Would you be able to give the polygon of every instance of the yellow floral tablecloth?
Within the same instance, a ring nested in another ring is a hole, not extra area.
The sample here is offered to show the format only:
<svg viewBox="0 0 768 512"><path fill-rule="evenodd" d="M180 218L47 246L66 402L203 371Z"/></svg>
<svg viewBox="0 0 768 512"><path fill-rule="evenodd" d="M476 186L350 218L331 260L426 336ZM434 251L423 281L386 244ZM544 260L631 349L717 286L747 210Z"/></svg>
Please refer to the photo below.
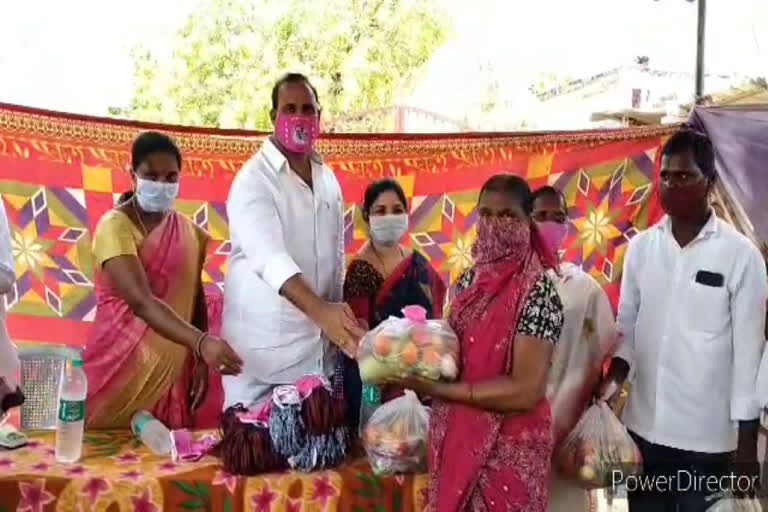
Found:
<svg viewBox="0 0 768 512"><path fill-rule="evenodd" d="M31 434L29 446L15 451L0 451L0 512L104 511L109 512L211 511L298 512L344 511L357 512L420 511L424 509L427 485L426 475L387 477L374 476L365 458L357 458L336 470L306 474L290 472L252 477L236 477L222 470L216 458L206 457L195 463L174 463L168 458L155 456L128 432L86 432L83 457L79 463L66 465L57 463L54 457L54 436L51 432Z"/></svg>

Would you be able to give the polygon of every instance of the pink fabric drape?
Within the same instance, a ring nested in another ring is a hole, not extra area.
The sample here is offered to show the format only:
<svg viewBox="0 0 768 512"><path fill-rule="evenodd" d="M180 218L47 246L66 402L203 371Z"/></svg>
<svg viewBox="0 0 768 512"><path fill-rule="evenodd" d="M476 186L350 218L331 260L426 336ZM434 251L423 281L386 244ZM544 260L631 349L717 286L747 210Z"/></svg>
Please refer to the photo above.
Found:
<svg viewBox="0 0 768 512"><path fill-rule="evenodd" d="M87 421L93 417L104 416L105 412L129 404L134 396L140 395L139 391L124 387L145 365L140 347L149 331L147 324L133 313L126 301L120 297L106 273L101 272L98 276L96 287L97 299L97 311L90 337L84 353L84 368L89 382L87 416ZM189 278L180 262L199 257L199 252L192 254L190 243L186 235L180 214L173 212L143 240L138 254L154 296L166 301L182 287L188 287L184 280ZM187 356L182 368L177 368L178 377L172 382L165 382L159 377L149 384L167 389L155 404L136 404L136 408L151 408L151 412L170 428L192 427L192 416L187 408L192 358Z"/></svg>

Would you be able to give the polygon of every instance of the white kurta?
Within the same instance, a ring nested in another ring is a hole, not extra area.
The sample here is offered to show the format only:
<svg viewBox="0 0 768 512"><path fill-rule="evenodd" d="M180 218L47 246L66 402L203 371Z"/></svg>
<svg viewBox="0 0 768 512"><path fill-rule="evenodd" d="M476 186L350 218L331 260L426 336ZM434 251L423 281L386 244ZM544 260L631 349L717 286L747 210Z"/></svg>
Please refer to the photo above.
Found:
<svg viewBox="0 0 768 512"><path fill-rule="evenodd" d="M564 306L564 323L560 339L554 350L553 361L549 376L547 395L552 406L553 425L562 430L572 427L573 422L582 414L585 407L584 394L591 389L601 364L616 343L616 326L611 305L604 291L597 281L579 267L570 263L562 263L559 276L552 276ZM553 512L579 512L588 510L588 493L573 483L561 478L553 471L550 489L549 510Z"/></svg>
<svg viewBox="0 0 768 512"><path fill-rule="evenodd" d="M325 300L339 302L342 298L344 255L341 189L332 170L324 165L317 154L312 157L312 189L290 168L287 160L272 142L267 139L259 152L239 172L232 185L227 204L232 247L225 281L222 335L245 362L241 376L224 376L225 408L237 403L249 405L259 402L274 385L289 383L307 374L331 374L337 353L318 327L302 312L278 293L282 286L293 275L301 274L313 291Z"/></svg>

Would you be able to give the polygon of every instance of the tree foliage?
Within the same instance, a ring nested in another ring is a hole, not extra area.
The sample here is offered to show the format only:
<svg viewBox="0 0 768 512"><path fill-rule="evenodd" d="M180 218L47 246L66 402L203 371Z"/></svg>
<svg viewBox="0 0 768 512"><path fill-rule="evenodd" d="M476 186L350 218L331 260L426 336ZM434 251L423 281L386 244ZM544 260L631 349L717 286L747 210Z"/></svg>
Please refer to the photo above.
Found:
<svg viewBox="0 0 768 512"><path fill-rule="evenodd" d="M359 112L389 106L397 94L408 88L414 75L446 39L450 28L448 19L433 0L208 0L190 15L176 35L171 55L164 58L143 47L133 51L135 89L128 107L109 109L113 114L149 121L217 127L233 127L270 130L271 87L278 77L286 71L303 72L309 76L318 90L326 122Z"/></svg>

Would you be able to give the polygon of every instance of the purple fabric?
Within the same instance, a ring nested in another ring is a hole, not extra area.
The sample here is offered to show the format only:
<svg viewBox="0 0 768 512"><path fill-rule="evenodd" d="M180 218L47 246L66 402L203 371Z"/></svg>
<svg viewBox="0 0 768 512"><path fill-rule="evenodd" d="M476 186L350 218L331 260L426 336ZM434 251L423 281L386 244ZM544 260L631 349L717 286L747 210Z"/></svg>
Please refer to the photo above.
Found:
<svg viewBox="0 0 768 512"><path fill-rule="evenodd" d="M736 105L738 106L696 107L691 115L690 122L694 128L707 134L713 143L719 177L734 200L740 204L748 217L761 241L768 241L768 211L765 207L768 196L768 105Z"/></svg>

